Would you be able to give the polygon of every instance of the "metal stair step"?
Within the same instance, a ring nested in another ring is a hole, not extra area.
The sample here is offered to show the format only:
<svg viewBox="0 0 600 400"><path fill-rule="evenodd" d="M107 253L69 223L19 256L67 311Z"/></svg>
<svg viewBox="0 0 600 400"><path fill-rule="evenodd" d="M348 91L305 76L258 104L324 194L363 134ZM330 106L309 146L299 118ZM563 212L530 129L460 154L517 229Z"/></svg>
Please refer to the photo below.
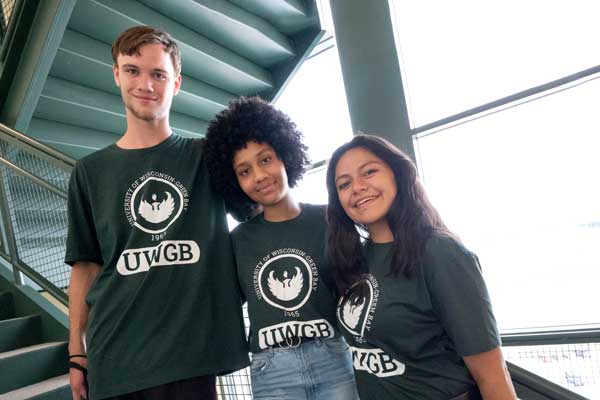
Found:
<svg viewBox="0 0 600 400"><path fill-rule="evenodd" d="M69 374L64 374L15 390L0 396L0 400L71 400L72 397L69 385Z"/></svg>
<svg viewBox="0 0 600 400"><path fill-rule="evenodd" d="M68 357L67 342L51 342L21 348L2 353L0 353L0 387L0 394L4 394L45 380L60 375L68 373Z"/></svg>
<svg viewBox="0 0 600 400"><path fill-rule="evenodd" d="M39 344L41 341L41 316L37 315L28 315L30 316L19 317L0 321L0 352L5 352L32 345Z"/></svg>
<svg viewBox="0 0 600 400"><path fill-rule="evenodd" d="M14 305L14 300L13 296L11 292L0 292L0 320L14 318L15 314Z"/></svg>

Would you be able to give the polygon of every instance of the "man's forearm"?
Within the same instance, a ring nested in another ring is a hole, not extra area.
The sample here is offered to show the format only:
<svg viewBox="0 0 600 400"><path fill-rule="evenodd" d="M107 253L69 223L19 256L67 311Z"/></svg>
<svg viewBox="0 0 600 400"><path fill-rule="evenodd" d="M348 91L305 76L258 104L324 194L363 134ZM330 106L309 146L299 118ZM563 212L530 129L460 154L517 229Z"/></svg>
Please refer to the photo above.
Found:
<svg viewBox="0 0 600 400"><path fill-rule="evenodd" d="M89 309L85 301L88 292L97 274L100 270L100 265L93 263L78 262L73 265L68 293L69 297L69 313L70 325L69 348L69 354L85 354L85 348L83 339L88 319Z"/></svg>

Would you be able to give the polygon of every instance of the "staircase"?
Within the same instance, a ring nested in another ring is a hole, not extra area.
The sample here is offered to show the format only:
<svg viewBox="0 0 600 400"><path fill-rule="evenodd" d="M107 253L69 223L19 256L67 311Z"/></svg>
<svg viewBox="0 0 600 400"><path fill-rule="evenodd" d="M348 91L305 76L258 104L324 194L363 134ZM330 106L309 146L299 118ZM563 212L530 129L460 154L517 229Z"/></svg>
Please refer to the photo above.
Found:
<svg viewBox="0 0 600 400"><path fill-rule="evenodd" d="M38 99L28 124L19 128L29 136L76 159L115 142L126 129L126 117L119 90L114 83L112 68L111 44L120 33L131 26L143 24L160 27L168 31L178 43L182 56L182 85L179 95L174 98L170 118L172 130L185 137L202 137L209 121L228 104L229 100L241 95L258 95L269 100L275 99L322 36L316 0L182 0L171 1L153 0L69 0L75 5L62 11L69 15L67 25L57 29L56 36L62 38L45 62L51 63L47 75L42 78L43 90L35 95Z"/></svg>
<svg viewBox="0 0 600 400"><path fill-rule="evenodd" d="M68 367L67 330L64 326L56 332L57 322L48 312L53 306L36 292L26 287L12 286L7 278L10 276L5 268L0 265L0 336L0 400L34 399L39 400L72 400L69 386ZM62 319L66 321L66 316Z"/></svg>

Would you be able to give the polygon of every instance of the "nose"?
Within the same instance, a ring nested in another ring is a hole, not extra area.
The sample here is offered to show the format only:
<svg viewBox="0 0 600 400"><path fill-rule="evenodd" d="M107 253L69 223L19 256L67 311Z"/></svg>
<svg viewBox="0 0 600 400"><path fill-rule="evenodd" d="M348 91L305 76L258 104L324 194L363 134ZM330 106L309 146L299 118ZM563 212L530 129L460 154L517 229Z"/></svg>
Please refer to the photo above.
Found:
<svg viewBox="0 0 600 400"><path fill-rule="evenodd" d="M355 179L352 184L352 191L355 195L356 194L363 192L367 189L367 187L363 180L360 178L356 179Z"/></svg>
<svg viewBox="0 0 600 400"><path fill-rule="evenodd" d="M142 91L149 92L153 92L153 82L150 76L144 75L143 75L139 83L139 89Z"/></svg>
<svg viewBox="0 0 600 400"><path fill-rule="evenodd" d="M256 183L259 183L266 179L268 175L261 167L255 169L254 178Z"/></svg>

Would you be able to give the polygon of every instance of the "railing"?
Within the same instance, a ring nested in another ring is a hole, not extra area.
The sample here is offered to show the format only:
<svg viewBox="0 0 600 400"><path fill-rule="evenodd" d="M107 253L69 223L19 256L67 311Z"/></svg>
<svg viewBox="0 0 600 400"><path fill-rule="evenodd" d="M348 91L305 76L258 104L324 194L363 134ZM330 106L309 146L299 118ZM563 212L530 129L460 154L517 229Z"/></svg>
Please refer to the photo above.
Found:
<svg viewBox="0 0 600 400"><path fill-rule="evenodd" d="M67 229L67 220L66 216L68 179L75 162L66 156L27 137L18 132L0 124L0 213L2 217L2 235L0 254L12 267L16 282L23 283L25 276L62 303L67 305L67 296L65 292L69 281L69 267L63 263Z"/></svg>
<svg viewBox="0 0 600 400"><path fill-rule="evenodd" d="M15 7L16 0L0 0L0 47L4 40L7 35L8 31L9 23Z"/></svg>
<svg viewBox="0 0 600 400"><path fill-rule="evenodd" d="M549 399L564 400L593 399L600 398L600 327L576 329L506 334L503 335L503 349L505 357L509 363L509 369L519 397L523 399Z"/></svg>

